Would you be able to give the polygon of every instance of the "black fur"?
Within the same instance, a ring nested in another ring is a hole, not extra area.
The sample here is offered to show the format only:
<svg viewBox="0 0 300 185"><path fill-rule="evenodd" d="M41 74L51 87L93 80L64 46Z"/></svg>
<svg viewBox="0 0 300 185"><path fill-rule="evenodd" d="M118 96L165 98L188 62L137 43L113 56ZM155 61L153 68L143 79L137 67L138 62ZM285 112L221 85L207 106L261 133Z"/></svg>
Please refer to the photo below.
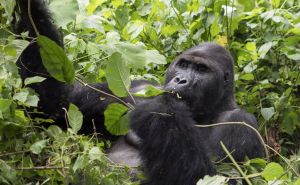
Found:
<svg viewBox="0 0 300 185"><path fill-rule="evenodd" d="M107 132L103 124L104 120L103 112L110 103L117 102L114 98L108 97L78 83L70 85L60 82L51 77L42 64L38 46L34 41L22 54L17 63L20 69L20 73L23 80L28 77L37 76L37 75L46 77L47 79L41 83L29 85L39 94L40 100L38 106L39 110L45 113L45 117L54 119L60 126L64 128L66 127L63 108L67 108L70 103L76 104L84 115L84 124L80 132L86 134L93 133L94 131L103 133L103 137L112 138L112 135ZM43 0L31 0L31 12L33 20L40 34L46 36L54 41L59 45L63 47L63 43L61 39L61 36L55 25L54 25L49 12ZM30 22L28 16L28 0L17 0L17 12L19 19L16 26L15 32L18 34L28 31L30 37L37 37ZM137 80L132 82L131 87L131 91L136 91L140 87L149 84L155 85L154 83L143 80ZM105 92L112 94L108 87L108 83L103 83L101 84L89 84ZM124 101L132 103L129 98L123 98ZM142 99L136 98L137 103ZM93 123L94 122L96 129L95 131ZM103 100L100 100L100 96Z"/></svg>
<svg viewBox="0 0 300 185"><path fill-rule="evenodd" d="M233 89L234 85L233 74L233 61L231 55L221 46L211 43L204 43L185 52L178 57L169 67L166 76L165 90L175 91L178 95L168 93L150 100L146 103L137 106L131 115L131 122L133 131L141 138L140 153L145 165L149 178L146 184L157 185L194 185L201 178L205 175L211 175L215 174L214 168L208 156L214 156L222 160L226 155L220 145L221 140L232 154L236 161L243 161L246 155L251 158L264 156L263 149L261 144L256 134L250 129L244 126L231 125L227 126L218 126L211 128L198 128L194 125L201 124L208 124L224 122L245 122L257 129L257 124L254 116L239 108L235 103Z"/></svg>
<svg viewBox="0 0 300 185"><path fill-rule="evenodd" d="M224 126L218 126L211 128L195 128L196 124L209 124L221 122L243 121L257 128L257 124L254 116L239 108L236 104L234 98L234 83L233 60L230 54L221 46L210 43L204 43L181 54L168 68L164 89L176 93L169 93L149 99L137 99L138 104L131 114L131 126L133 131L126 137L121 139L109 152L109 156L116 156L124 162L135 165L139 163L139 151L149 178L145 183L151 185L195 185L197 180L205 175L212 175L216 173L209 157L214 156L220 159L226 156L220 146L220 140L224 143L237 161L243 161L246 155L251 158L263 156L263 148L254 132L247 127L234 125ZM45 112L47 117L53 118L58 122L63 121L64 117L62 107L67 107L70 102L77 105L84 115L84 123L81 133L93 133L92 119L94 120L97 131L105 132L103 124L103 112L109 103L116 101L106 96L104 100L100 100L101 94L79 84L67 85L57 81L49 76L42 64L36 43L32 43L23 53L18 62L22 78L41 75L48 77L46 81L31 86L40 94L39 110ZM41 0L31 0L32 16L40 34L45 35L63 47L59 33L54 25L48 12ZM27 0L17 0L20 19L16 27L17 34L28 30L31 37L36 37L28 18L27 7ZM133 81L131 90L134 91L151 82L146 81ZM110 92L106 83L93 85L106 92ZM135 132L139 138L131 137ZM128 150L131 155L124 156ZM130 101L127 97L124 101Z"/></svg>

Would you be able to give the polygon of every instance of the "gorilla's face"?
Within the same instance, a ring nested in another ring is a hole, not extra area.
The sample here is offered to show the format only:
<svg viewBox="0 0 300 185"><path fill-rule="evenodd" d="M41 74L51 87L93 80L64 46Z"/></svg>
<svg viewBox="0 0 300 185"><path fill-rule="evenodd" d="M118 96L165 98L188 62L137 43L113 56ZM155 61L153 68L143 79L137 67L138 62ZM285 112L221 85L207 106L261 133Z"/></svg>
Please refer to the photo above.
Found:
<svg viewBox="0 0 300 185"><path fill-rule="evenodd" d="M192 110L208 111L218 104L228 92L227 88L232 88L233 80L233 73L232 64L233 62L228 52L220 46L215 44L207 44L198 46L187 51L180 55L169 67L166 76L166 80L164 88L169 91L177 92L181 98L189 104Z"/></svg>

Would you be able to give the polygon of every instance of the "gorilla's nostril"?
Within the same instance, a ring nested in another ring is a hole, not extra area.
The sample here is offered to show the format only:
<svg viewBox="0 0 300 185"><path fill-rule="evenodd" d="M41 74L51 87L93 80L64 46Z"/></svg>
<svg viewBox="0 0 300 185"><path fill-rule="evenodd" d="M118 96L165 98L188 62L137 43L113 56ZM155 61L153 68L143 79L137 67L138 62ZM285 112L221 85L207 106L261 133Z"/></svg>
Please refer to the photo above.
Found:
<svg viewBox="0 0 300 185"><path fill-rule="evenodd" d="M186 84L187 82L187 80L181 80L180 79L179 84Z"/></svg>

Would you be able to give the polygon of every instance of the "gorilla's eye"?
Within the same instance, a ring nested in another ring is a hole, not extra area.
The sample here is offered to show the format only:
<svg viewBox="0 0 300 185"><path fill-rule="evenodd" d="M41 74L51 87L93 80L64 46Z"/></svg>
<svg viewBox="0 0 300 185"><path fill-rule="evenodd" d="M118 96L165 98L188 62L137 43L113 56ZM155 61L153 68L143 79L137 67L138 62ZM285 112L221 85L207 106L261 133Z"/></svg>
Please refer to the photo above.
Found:
<svg viewBox="0 0 300 185"><path fill-rule="evenodd" d="M180 59L182 60L178 61L177 66L178 66L183 69L185 69L189 67L190 63L190 62L184 59Z"/></svg>
<svg viewBox="0 0 300 185"><path fill-rule="evenodd" d="M196 64L195 67L196 71L200 72L204 72L208 71L208 67L206 65L202 64Z"/></svg>

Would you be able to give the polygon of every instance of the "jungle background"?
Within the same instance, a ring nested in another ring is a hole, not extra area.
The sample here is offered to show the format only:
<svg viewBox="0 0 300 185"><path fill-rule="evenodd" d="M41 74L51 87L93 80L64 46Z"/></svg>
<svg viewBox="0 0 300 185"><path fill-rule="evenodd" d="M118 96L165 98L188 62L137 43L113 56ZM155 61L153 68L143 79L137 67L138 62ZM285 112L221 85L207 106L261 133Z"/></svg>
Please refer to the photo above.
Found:
<svg viewBox="0 0 300 185"><path fill-rule="evenodd" d="M219 176L201 178L198 184L223 184L234 178L240 185L245 178L248 184L300 185L300 0L292 0L147 0L48 0L49 7L53 14L55 22L64 36L64 52L58 55L66 55L72 66L64 66L69 70L74 70L75 77L67 78L66 82L71 83L79 77L86 83L102 82L108 81L115 95L123 96L132 79L144 79L163 83L165 70L170 62L183 51L205 41L214 41L229 49L235 60L235 94L238 105L255 115L259 123L259 131L263 137L269 151L270 159L257 159L247 160L243 163L216 163ZM38 76L26 79L24 84L20 78L16 64L17 59L29 43L26 39L27 34L14 35L12 23L15 0L0 0L0 184L26 185L59 184L77 183L84 179L85 184L99 184L108 185L125 184L130 185L139 184L139 179L146 178L141 173L134 182L128 174L132 170L125 166L112 164L102 151L111 142L102 140L99 132L87 136L76 134L82 126L82 116L75 105L66 108L66 119L69 123L69 130L61 130L58 124L43 128L44 123L53 123L53 119L31 118L31 111L36 112L35 108L39 100L38 96L28 85L41 82L45 78ZM124 114L124 107L118 104L106 110L106 125L114 135L126 134L128 127L119 118ZM149 88L142 96L151 96L157 93L155 89ZM53 76L64 77L61 71L54 71ZM45 50L58 50L51 43ZM117 65L122 71L115 70ZM119 80L127 83L118 84Z"/></svg>

